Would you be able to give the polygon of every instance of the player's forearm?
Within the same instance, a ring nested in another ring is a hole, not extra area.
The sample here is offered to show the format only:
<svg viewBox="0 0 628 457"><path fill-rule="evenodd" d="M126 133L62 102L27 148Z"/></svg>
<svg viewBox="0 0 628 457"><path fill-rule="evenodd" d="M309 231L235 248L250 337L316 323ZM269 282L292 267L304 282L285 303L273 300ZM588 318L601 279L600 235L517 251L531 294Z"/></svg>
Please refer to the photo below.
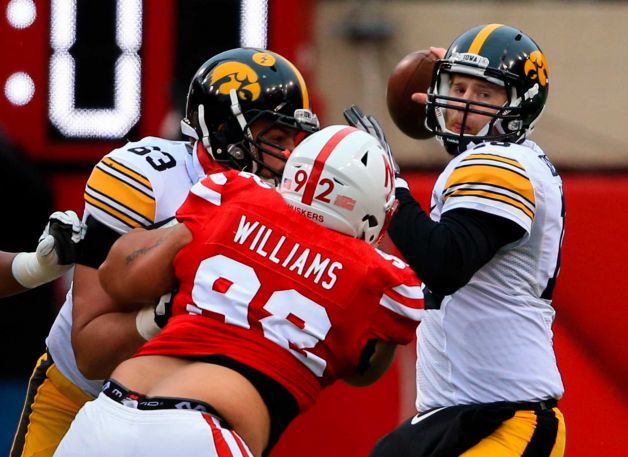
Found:
<svg viewBox="0 0 628 457"><path fill-rule="evenodd" d="M0 297L4 297L21 292L27 289L16 281L12 272L12 263L17 253L11 253L0 251Z"/></svg>
<svg viewBox="0 0 628 457"><path fill-rule="evenodd" d="M74 332L72 342L78 367L82 374L89 379L103 379L109 376L117 365L131 356L146 340L139 335L136 326L136 318L137 312L115 312L101 315L91 321L78 331Z"/></svg>
<svg viewBox="0 0 628 457"><path fill-rule="evenodd" d="M159 297L173 289L176 283L172 261L180 249L191 240L191 232L182 223L176 226L151 230L134 231L126 234L116 241L112 247L106 259L99 268L99 280L105 291L119 303L125 302L150 304L155 302Z"/></svg>

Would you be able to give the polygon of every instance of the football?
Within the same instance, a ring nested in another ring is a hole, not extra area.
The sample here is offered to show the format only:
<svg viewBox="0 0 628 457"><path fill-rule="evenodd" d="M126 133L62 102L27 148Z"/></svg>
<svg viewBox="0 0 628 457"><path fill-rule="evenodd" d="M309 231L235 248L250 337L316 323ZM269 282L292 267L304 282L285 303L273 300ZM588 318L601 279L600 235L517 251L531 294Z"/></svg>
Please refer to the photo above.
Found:
<svg viewBox="0 0 628 457"><path fill-rule="evenodd" d="M434 135L424 127L425 115L425 105L417 103L411 100L411 95L416 92L422 92L426 93L431 83L433 69L436 58L429 49L415 51L406 55L395 67L389 77L387 85L386 100L389 113L396 126L406 135L415 139L423 139L430 138Z"/></svg>

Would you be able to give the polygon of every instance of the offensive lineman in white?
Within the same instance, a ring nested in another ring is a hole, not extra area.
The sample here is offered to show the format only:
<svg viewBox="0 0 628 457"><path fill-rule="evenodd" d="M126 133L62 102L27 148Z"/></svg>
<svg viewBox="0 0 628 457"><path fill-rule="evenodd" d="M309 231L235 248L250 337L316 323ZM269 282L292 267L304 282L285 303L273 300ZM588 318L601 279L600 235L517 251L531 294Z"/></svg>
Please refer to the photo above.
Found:
<svg viewBox="0 0 628 457"><path fill-rule="evenodd" d="M158 333L165 320L164 316L157 316L153 305L138 311L109 313L105 311L112 299L100 287L97 270L115 240L132 229L167 223L184 200L190 188L206 174L231 168L251 171L270 181L281 175L288 151L293 150L298 135L305 135L318 127L318 121L310 110L309 94L304 80L294 65L282 56L267 50L251 48L237 48L217 54L202 65L192 80L188 94L186 119L182 122L182 131L191 141L175 141L154 137L147 137L110 152L94 168L84 190L86 230L74 274L74 282L46 340L47 351L39 359L31 377L23 410L10 454L11 457L51 457L80 407L99 393L103 380L119 362L127 358L143 343Z"/></svg>
<svg viewBox="0 0 628 457"><path fill-rule="evenodd" d="M454 157L441 174L433 188L430 217L415 201L402 177L397 179L398 212L390 224L389 235L425 284L425 316L417 331L417 415L380 440L371 453L371 457L396 456L563 456L565 447L565 424L557 403L564 390L553 349L551 327L555 313L550 300L560 265L559 259L564 229L564 209L561 177L539 146L527 139L542 112L548 95L549 73L545 55L530 37L514 28L494 23L472 28L456 38L448 50L431 48L438 58L429 94L413 94L413 101L427 104L426 125ZM378 126L362 116L366 130Z"/></svg>

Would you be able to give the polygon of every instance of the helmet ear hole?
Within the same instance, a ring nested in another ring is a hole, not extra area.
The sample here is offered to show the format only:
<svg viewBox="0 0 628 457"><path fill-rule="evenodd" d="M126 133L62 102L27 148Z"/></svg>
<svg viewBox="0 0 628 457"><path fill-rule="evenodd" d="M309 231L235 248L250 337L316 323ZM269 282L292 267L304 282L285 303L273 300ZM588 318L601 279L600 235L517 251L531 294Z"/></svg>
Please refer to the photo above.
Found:
<svg viewBox="0 0 628 457"><path fill-rule="evenodd" d="M373 215L367 214L363 219L366 223L367 224L369 229L372 229L378 226L378 219ZM370 243L374 242L378 236L374 233L373 234L373 230L370 230L366 231L366 229L364 234L366 238L368 232L369 235L369 239L365 240Z"/></svg>
<svg viewBox="0 0 628 457"><path fill-rule="evenodd" d="M364 216L363 221L369 222L368 223L369 228L372 228L377 226L378 224L377 218L374 216L369 214Z"/></svg>

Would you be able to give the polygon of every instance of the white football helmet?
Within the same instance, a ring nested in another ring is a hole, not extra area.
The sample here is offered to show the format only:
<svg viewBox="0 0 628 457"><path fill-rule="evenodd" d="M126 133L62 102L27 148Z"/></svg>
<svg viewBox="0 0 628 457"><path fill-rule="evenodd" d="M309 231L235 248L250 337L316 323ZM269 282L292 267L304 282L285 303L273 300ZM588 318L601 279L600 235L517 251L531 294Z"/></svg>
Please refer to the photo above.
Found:
<svg viewBox="0 0 628 457"><path fill-rule="evenodd" d="M304 139L291 153L284 169L280 191L285 201L299 213L328 228L366 241L372 245L380 241L396 206L393 169L387 154L375 137L361 130L344 125L334 125L325 128Z"/></svg>

